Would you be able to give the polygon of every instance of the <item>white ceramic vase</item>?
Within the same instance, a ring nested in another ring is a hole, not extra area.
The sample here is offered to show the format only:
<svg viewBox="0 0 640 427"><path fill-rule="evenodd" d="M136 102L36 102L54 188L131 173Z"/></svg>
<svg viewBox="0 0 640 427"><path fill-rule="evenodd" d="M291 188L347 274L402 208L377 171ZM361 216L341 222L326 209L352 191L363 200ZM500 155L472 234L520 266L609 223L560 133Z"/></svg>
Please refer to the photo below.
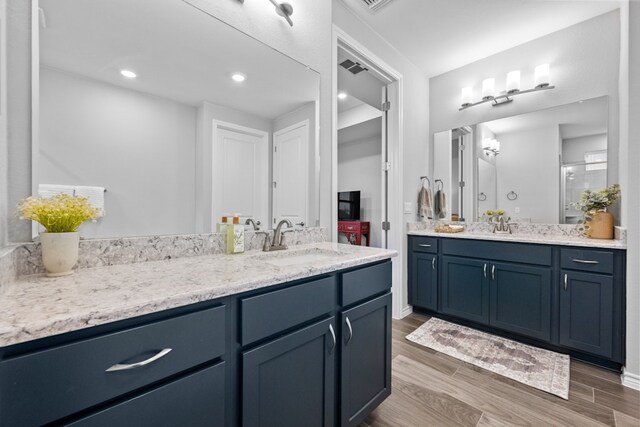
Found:
<svg viewBox="0 0 640 427"><path fill-rule="evenodd" d="M46 275L49 277L56 277L69 275L73 273L72 268L77 264L79 249L79 232L51 233L45 232L40 234L40 238L42 249L42 253L43 265L47 271Z"/></svg>

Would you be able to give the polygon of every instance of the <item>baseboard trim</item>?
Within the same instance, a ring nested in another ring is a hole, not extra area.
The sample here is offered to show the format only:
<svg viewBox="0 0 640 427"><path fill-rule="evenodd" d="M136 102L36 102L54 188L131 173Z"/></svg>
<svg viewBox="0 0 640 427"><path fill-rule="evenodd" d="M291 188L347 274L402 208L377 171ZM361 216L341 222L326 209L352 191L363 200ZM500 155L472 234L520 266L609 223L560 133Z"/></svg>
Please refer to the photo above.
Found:
<svg viewBox="0 0 640 427"><path fill-rule="evenodd" d="M624 367L621 376L622 385L636 390L640 390L640 375L636 374L629 373Z"/></svg>
<svg viewBox="0 0 640 427"><path fill-rule="evenodd" d="M412 314L413 310L412 306L408 305L403 308L401 314L401 319L411 314Z"/></svg>

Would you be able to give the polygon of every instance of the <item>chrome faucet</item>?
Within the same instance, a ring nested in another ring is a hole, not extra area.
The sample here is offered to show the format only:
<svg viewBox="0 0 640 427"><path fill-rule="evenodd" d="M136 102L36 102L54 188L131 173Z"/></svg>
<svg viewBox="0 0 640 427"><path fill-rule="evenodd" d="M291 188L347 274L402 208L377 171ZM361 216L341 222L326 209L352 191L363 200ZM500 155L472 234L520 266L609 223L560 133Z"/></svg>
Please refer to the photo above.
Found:
<svg viewBox="0 0 640 427"><path fill-rule="evenodd" d="M288 248L284 243L283 234L289 231L293 231L293 225L291 221L287 219L282 219L278 224L274 232L273 240L271 245L268 250L265 242L264 251L270 250L268 251L275 250L283 250ZM290 229L283 231L281 230L284 224Z"/></svg>
<svg viewBox="0 0 640 427"><path fill-rule="evenodd" d="M498 223L494 226L493 233L500 234L512 234L511 226L509 225L510 217L505 221L504 216L500 216Z"/></svg>
<svg viewBox="0 0 640 427"><path fill-rule="evenodd" d="M249 225L250 223L253 227L253 231L258 231L260 228L261 222L259 221L256 222L255 220L251 218L247 218L245 222L245 225Z"/></svg>

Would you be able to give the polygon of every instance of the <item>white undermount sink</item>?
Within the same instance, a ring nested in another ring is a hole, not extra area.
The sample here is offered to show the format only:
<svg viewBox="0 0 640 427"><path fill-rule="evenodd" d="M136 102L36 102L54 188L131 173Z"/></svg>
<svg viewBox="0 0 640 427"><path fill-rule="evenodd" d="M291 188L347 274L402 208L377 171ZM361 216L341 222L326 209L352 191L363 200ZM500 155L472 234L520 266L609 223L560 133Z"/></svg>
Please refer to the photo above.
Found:
<svg viewBox="0 0 640 427"><path fill-rule="evenodd" d="M256 258L269 264L276 266L290 266L310 264L324 261L345 255L345 253L339 251L326 249L315 248L302 251L290 250L286 250L258 255Z"/></svg>

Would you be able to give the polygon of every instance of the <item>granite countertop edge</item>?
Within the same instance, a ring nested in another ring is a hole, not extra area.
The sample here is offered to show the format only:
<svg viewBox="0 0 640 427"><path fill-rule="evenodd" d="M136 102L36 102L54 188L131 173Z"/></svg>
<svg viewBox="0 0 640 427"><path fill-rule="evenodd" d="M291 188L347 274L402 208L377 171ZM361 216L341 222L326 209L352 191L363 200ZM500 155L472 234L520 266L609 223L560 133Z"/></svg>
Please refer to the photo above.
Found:
<svg viewBox="0 0 640 427"><path fill-rule="evenodd" d="M397 251L324 242L297 246L289 252L273 253L274 257L286 257L289 253L319 250L341 251L334 257L325 257L310 265L274 266L265 262L265 254L259 251L242 255L217 255L176 259L115 266L98 267L80 270L67 277L51 279L40 275L26 276L4 286L0 293L0 347L4 347L193 304L230 296L385 260L397 256ZM91 296L102 301L95 302Z"/></svg>
<svg viewBox="0 0 640 427"><path fill-rule="evenodd" d="M562 246L568 246L594 248L623 249L627 248L626 242L620 240L608 240L592 239L574 236L553 236L526 234L510 234L506 235L502 234L478 233L465 232L453 233L440 233L433 230L413 230L406 233L409 235L451 238L481 240L494 241L524 243L543 244Z"/></svg>

